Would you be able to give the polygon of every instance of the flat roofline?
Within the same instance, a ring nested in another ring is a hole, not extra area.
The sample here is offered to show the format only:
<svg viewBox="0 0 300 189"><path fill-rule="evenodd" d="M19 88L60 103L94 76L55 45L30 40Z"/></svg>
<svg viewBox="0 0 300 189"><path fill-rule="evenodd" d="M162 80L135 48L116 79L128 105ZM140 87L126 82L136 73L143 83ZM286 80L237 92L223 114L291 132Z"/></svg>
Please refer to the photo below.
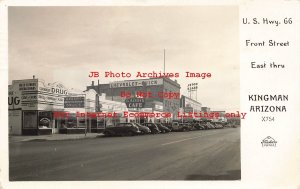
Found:
<svg viewBox="0 0 300 189"><path fill-rule="evenodd" d="M184 95L181 95L182 97L186 98L196 103L198 103L201 104L201 106L202 106L202 103L197 101ZM202 108L202 107L201 108Z"/></svg>
<svg viewBox="0 0 300 189"><path fill-rule="evenodd" d="M12 79L11 84L7 84L10 85L11 85L15 82L29 81L38 81L38 78L32 79L34 78L30 79L23 79L13 80Z"/></svg>
<svg viewBox="0 0 300 189"><path fill-rule="evenodd" d="M123 82L138 81L143 81L143 80L145 81L153 79L163 79L161 80L166 81L176 86L180 89L181 88L180 84L167 77L161 77L159 78L154 78L138 79L122 80L115 81L107 83L99 83L99 85L110 85L111 83L118 82ZM94 83L94 85L91 85L93 84L86 86L89 87L98 86L98 83Z"/></svg>

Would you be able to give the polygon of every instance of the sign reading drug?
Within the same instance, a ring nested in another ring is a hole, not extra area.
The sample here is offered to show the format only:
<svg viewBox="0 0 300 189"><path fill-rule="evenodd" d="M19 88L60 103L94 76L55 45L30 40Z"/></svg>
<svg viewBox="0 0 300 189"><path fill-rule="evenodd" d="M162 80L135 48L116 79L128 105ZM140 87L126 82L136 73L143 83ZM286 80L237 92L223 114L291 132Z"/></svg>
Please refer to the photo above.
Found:
<svg viewBox="0 0 300 189"><path fill-rule="evenodd" d="M128 98L130 99L125 99L125 101L127 108L144 108L145 106L145 99L143 98Z"/></svg>

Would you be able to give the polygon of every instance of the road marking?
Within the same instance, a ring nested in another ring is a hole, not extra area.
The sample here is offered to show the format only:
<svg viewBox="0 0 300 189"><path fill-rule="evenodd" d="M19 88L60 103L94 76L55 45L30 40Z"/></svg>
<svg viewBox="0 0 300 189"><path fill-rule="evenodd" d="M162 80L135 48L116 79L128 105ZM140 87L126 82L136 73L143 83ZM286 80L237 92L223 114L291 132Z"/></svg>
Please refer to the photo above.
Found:
<svg viewBox="0 0 300 189"><path fill-rule="evenodd" d="M181 142L194 139L199 138L205 136L209 136L214 134L209 134L207 135L202 135L195 137L188 138L180 140L170 142L162 144L161 143L162 146L167 145L168 145ZM215 131L214 133L216 133Z"/></svg>

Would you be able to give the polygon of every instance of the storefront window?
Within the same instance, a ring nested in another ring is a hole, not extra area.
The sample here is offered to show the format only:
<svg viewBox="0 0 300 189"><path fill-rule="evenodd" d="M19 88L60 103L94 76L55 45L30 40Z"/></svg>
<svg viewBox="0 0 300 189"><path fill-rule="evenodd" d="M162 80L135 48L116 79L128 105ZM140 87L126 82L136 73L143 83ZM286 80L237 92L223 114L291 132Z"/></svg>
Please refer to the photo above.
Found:
<svg viewBox="0 0 300 189"><path fill-rule="evenodd" d="M113 122L112 118L107 118L106 121L106 127L110 127L114 126L113 123Z"/></svg>
<svg viewBox="0 0 300 189"><path fill-rule="evenodd" d="M65 124L64 128L76 128L77 126L77 119L75 113L70 113L68 118L67 119L66 123Z"/></svg>
<svg viewBox="0 0 300 189"><path fill-rule="evenodd" d="M86 124L86 122L85 118L79 117L78 118L78 128L85 128Z"/></svg>
<svg viewBox="0 0 300 189"><path fill-rule="evenodd" d="M91 121L91 128L95 129L96 127L97 129L97 118L92 118Z"/></svg>
<svg viewBox="0 0 300 189"><path fill-rule="evenodd" d="M105 119L103 118L97 118L97 128L104 129L105 127Z"/></svg>
<svg viewBox="0 0 300 189"><path fill-rule="evenodd" d="M52 118L52 112L46 111L41 111L39 112L38 113L38 118L39 124L38 122L39 129L47 128L51 128Z"/></svg>

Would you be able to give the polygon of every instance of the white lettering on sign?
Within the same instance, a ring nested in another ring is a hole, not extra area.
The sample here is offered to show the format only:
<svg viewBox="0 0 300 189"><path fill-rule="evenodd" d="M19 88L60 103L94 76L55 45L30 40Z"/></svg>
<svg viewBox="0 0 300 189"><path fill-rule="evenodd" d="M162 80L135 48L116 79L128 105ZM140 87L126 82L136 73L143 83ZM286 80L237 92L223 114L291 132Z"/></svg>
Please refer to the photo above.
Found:
<svg viewBox="0 0 300 189"><path fill-rule="evenodd" d="M114 88L131 87L136 87L149 86L162 85L163 83L163 79L149 79L147 80L135 80L121 81L117 81L110 84L110 88Z"/></svg>
<svg viewBox="0 0 300 189"><path fill-rule="evenodd" d="M143 103L128 103L128 108L143 108Z"/></svg>

